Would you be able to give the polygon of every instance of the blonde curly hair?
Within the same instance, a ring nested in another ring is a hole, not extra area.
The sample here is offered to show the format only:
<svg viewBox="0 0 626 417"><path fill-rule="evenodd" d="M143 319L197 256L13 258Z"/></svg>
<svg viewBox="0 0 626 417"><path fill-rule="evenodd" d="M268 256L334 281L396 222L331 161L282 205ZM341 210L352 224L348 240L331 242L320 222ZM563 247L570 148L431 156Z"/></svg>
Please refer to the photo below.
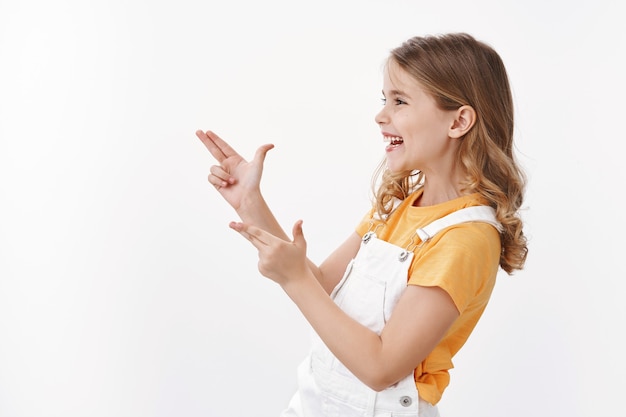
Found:
<svg viewBox="0 0 626 417"><path fill-rule="evenodd" d="M502 250L500 260L500 267L509 274L523 268L528 250L519 211L523 201L526 179L513 154L513 137L514 117L512 96L507 74L500 56L489 46L464 33L455 33L442 35L411 38L390 52L387 65L393 63L410 75L428 92L434 97L439 107L444 110L455 110L464 105L472 106L476 113L476 123L462 139L457 157L466 174L461 191L468 193L478 193L485 198L496 211L496 215L503 228L501 235ZM413 171L392 174L382 162L373 179L375 206L380 217L384 218L393 210L394 202L405 198L423 183L423 172Z"/></svg>

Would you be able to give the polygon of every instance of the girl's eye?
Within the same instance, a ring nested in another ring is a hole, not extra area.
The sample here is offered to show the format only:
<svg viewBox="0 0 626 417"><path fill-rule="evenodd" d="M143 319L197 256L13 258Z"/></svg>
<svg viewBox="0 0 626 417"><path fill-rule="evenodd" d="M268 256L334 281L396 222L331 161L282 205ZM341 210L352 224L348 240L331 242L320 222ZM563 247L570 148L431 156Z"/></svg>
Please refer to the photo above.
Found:
<svg viewBox="0 0 626 417"><path fill-rule="evenodd" d="M407 104L406 102L400 99L394 99L394 103L397 105L402 105ZM387 99L385 98L381 98L381 101L384 106L387 102Z"/></svg>

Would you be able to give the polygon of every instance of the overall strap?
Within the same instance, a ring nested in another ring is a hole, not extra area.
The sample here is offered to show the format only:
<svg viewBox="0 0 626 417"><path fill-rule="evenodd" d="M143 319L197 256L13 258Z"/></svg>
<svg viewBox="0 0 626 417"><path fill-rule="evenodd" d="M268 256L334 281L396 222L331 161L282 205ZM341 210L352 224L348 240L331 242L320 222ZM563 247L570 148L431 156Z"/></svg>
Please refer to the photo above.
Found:
<svg viewBox="0 0 626 417"><path fill-rule="evenodd" d="M496 228L500 232L502 229L501 224L497 221L494 208L482 205L469 207L458 210L435 221L422 228L416 230L417 234L423 242L427 241L439 232L447 228L456 224L470 222L482 222L490 224Z"/></svg>

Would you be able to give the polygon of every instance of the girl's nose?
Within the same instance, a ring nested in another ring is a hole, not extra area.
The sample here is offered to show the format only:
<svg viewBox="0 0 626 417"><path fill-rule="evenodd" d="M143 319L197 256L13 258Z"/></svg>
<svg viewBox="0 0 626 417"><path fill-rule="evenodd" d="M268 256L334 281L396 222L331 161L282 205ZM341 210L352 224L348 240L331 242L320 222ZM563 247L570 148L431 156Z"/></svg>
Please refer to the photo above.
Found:
<svg viewBox="0 0 626 417"><path fill-rule="evenodd" d="M375 121L378 125L382 125L386 123L387 123L388 119L386 115L385 108L383 108L377 113L375 117Z"/></svg>

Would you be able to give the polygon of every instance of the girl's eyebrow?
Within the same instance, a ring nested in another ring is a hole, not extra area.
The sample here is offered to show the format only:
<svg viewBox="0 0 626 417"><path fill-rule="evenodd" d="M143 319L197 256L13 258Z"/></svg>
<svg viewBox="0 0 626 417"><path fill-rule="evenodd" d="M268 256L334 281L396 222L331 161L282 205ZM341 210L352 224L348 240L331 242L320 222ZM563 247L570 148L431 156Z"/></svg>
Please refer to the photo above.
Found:
<svg viewBox="0 0 626 417"><path fill-rule="evenodd" d="M389 91L389 94L395 96L407 96L407 94L400 90L395 90L395 89ZM382 92L383 96L385 96L385 92L383 90Z"/></svg>

